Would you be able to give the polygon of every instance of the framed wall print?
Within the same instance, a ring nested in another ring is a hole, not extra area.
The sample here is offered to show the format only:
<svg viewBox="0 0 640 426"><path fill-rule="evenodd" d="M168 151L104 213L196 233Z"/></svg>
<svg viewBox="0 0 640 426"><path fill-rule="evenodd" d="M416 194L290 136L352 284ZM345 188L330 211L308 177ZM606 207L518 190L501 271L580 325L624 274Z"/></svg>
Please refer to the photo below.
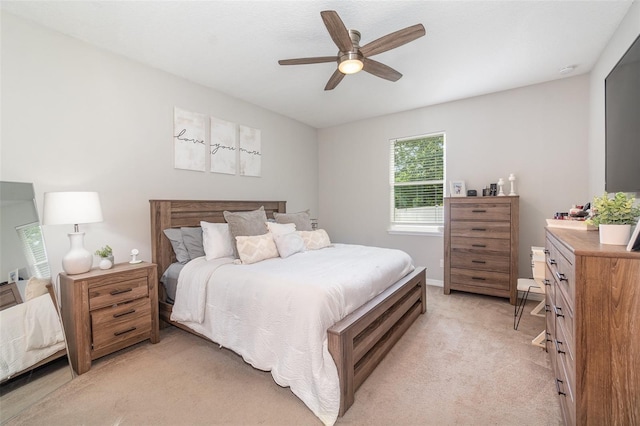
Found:
<svg viewBox="0 0 640 426"><path fill-rule="evenodd" d="M453 197L465 197L466 195L466 191L465 182L463 181L450 181L450 196Z"/></svg>

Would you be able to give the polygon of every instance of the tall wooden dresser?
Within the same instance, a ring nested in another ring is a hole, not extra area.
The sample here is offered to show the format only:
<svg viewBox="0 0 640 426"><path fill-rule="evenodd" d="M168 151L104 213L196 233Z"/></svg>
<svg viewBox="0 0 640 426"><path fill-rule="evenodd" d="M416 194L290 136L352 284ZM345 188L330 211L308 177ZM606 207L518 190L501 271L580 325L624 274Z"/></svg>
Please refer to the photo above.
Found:
<svg viewBox="0 0 640 426"><path fill-rule="evenodd" d="M445 198L444 263L444 293L449 295L451 290L456 290L509 298L511 304L516 304L518 269L518 254L519 196L494 196L492 197L453 197Z"/></svg>
<svg viewBox="0 0 640 426"><path fill-rule="evenodd" d="M555 381L564 420L566 425L640 425L640 252L626 252L625 246L600 245L598 232L546 228L546 293L547 349L555 375Z"/></svg>

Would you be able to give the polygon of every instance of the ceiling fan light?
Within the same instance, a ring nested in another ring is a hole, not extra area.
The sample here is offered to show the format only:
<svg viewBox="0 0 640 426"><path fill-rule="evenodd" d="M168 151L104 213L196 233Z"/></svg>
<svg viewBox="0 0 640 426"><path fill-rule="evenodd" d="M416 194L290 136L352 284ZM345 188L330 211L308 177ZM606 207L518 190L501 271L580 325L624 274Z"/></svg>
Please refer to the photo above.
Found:
<svg viewBox="0 0 640 426"><path fill-rule="evenodd" d="M363 66L362 55L358 52L349 52L340 56L340 60L338 68L343 74L354 74L362 70Z"/></svg>
<svg viewBox="0 0 640 426"><path fill-rule="evenodd" d="M364 64L358 59L348 59L341 62L338 67L341 72L345 74L354 74L362 70Z"/></svg>

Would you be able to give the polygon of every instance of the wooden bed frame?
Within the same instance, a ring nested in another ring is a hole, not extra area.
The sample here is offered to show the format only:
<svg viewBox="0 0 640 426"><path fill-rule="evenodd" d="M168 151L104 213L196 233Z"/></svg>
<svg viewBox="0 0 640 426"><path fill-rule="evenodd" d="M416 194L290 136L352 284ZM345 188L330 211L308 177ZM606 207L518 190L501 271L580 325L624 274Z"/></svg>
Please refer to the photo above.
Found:
<svg viewBox="0 0 640 426"><path fill-rule="evenodd" d="M426 312L426 277L424 268L418 268L401 279L386 290L328 329L328 348L337 366L340 384L340 405L339 416L343 415L353 403L355 392L419 315ZM163 233L165 229L174 228L200 226L200 221L224 223L223 211L249 211L264 207L268 217L272 218L274 212L286 213L286 201L210 201L176 200L150 200L152 249L152 262L158 265L158 276L161 276L171 263L175 262L175 256L169 240ZM205 337L176 322L170 320L172 305L166 302L166 297L160 296L160 319L209 340ZM158 285L159 291L164 292L163 285Z"/></svg>

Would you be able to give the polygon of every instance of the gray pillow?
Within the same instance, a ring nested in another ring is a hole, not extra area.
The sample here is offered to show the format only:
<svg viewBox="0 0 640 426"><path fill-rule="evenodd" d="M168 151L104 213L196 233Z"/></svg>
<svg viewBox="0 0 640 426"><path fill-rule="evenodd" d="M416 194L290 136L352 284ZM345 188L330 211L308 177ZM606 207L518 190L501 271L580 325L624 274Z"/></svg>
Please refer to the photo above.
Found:
<svg viewBox="0 0 640 426"><path fill-rule="evenodd" d="M183 264L187 263L191 259L187 250L184 244L181 229L171 228L163 231L164 233L170 241L172 246L178 262Z"/></svg>
<svg viewBox="0 0 640 426"><path fill-rule="evenodd" d="M229 225L230 232L233 242L234 255L238 258L236 239L237 236L253 236L266 234L269 231L266 225L267 219L266 214L262 205L259 209L253 211L237 212L224 211L223 214L226 221Z"/></svg>
<svg viewBox="0 0 640 426"><path fill-rule="evenodd" d="M184 244L189 254L190 259L194 259L198 257L205 256L204 248L203 243L203 235L201 227L180 227Z"/></svg>
<svg viewBox="0 0 640 426"><path fill-rule="evenodd" d="M297 231L313 231L312 227L309 210L296 213L280 213L274 212L274 217L276 222L280 224L294 223Z"/></svg>

